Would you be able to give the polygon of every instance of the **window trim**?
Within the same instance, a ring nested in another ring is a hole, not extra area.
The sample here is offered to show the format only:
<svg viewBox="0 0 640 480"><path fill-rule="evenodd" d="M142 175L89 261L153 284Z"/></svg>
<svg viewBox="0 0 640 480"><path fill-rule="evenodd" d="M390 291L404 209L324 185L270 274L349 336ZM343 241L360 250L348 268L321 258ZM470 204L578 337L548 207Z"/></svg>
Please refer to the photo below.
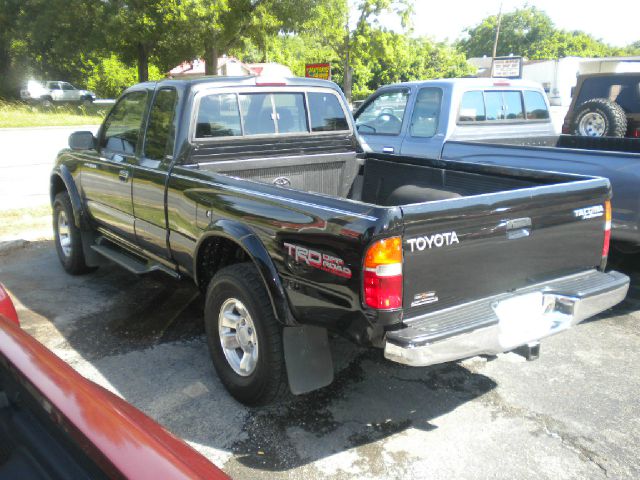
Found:
<svg viewBox="0 0 640 480"><path fill-rule="evenodd" d="M396 137L401 136L406 124L405 120L408 106L411 99L412 91L410 87L397 87L393 88L390 88L380 92L376 95L372 97L360 107L356 113L363 112L370 105L383 95L388 94L403 92L407 93L407 100L405 104L401 126L398 133L362 133L358 132L361 135L373 135L381 137ZM354 127L357 131L357 120L354 115ZM432 137L424 137L428 139Z"/></svg>
<svg viewBox="0 0 640 480"><path fill-rule="evenodd" d="M281 138L307 136L317 136L343 134L353 132L354 126L340 95L332 89L317 87L290 86L279 88L251 87L217 87L213 86L196 92L193 102L188 133L189 142L193 144L213 144L225 141L249 142L253 140L268 138ZM273 94L282 93L302 93L304 97L304 106L306 110L307 132L273 133L250 135L244 135L244 125L240 114L242 134L235 136L226 136L201 138L195 136L197 119L202 97L217 94L234 94L240 111L239 95L253 93ZM337 99L349 128L343 130L321 131L312 131L308 98L307 93L321 93L334 95Z"/></svg>

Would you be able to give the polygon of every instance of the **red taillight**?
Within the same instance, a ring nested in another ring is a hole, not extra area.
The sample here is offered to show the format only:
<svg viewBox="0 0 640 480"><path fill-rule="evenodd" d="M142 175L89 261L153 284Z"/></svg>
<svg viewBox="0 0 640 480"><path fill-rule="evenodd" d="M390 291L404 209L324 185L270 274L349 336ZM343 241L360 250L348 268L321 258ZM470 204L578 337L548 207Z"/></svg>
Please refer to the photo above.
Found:
<svg viewBox="0 0 640 480"><path fill-rule="evenodd" d="M605 219L604 242L603 244L602 257L604 261L608 256L610 244L611 230L611 219L612 215L611 210L611 203L608 199L605 203Z"/></svg>
<svg viewBox="0 0 640 480"><path fill-rule="evenodd" d="M633 137L636 138L640 138L640 129L635 129L633 132Z"/></svg>
<svg viewBox="0 0 640 480"><path fill-rule="evenodd" d="M14 306L11 299L6 291L0 283L0 315L3 315L11 321L19 325L19 320Z"/></svg>
<svg viewBox="0 0 640 480"><path fill-rule="evenodd" d="M367 251L364 264L364 300L366 305L372 308L384 310L402 308L402 286L403 282L402 269L402 241L400 237L392 237L387 239L380 240L372 244Z"/></svg>

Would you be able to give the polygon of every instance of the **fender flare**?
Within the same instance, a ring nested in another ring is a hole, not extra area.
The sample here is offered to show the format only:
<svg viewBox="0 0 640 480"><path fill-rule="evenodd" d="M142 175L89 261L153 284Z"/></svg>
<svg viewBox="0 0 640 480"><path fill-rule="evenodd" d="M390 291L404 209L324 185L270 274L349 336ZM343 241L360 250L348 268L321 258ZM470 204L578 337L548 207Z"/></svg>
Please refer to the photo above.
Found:
<svg viewBox="0 0 640 480"><path fill-rule="evenodd" d="M210 225L206 232L198 239L193 259L193 269L195 282L199 284L197 263L201 246L207 239L214 237L220 237L231 241L244 250L258 270L269 295L276 319L284 325L292 326L297 324L292 315L280 276L266 248L260 239L250 228L243 224L235 221L220 219Z"/></svg>
<svg viewBox="0 0 640 480"><path fill-rule="evenodd" d="M70 198L74 214L74 222L77 227L82 230L87 230L89 226L83 203L74 179L70 171L66 165L61 165L55 169L51 177L50 186L50 195L51 205L54 202L56 193L55 188L54 177L59 177L64 184Z"/></svg>

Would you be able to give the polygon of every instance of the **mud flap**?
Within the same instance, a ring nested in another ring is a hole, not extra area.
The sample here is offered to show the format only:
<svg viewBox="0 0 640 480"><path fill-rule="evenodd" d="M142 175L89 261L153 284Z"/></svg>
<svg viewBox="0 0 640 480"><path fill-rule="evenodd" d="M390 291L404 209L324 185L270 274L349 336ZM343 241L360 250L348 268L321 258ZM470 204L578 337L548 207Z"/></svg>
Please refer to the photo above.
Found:
<svg viewBox="0 0 640 480"><path fill-rule="evenodd" d="M333 364L326 329L312 326L299 326L297 327L285 327L283 331L284 354L290 389L293 394L298 395L313 391L328 385L333 381Z"/></svg>

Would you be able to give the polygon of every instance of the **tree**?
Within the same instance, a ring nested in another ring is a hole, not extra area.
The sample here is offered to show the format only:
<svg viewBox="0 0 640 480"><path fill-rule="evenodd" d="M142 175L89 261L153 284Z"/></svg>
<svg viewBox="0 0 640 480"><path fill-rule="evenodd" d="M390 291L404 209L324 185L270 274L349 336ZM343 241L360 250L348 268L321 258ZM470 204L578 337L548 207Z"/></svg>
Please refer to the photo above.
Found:
<svg viewBox="0 0 640 480"><path fill-rule="evenodd" d="M621 51L610 46L581 31L569 32L556 28L549 16L544 12L532 6L525 7L503 15L500 28L500 33L497 50L497 56L516 55L532 59L541 59L558 58L566 56L588 56L599 57L617 54ZM491 56L494 42L497 23L497 15L492 15L482 20L477 26L466 28L467 38L459 41L457 47L471 57Z"/></svg>
<svg viewBox="0 0 640 480"><path fill-rule="evenodd" d="M189 0L188 5L188 14L193 20L191 31L200 47L200 52L204 53L206 74L217 74L217 58L247 44L255 48L266 58L270 42L279 34L300 31L313 15L319 5L323 4L326 0Z"/></svg>
<svg viewBox="0 0 640 480"><path fill-rule="evenodd" d="M108 13L106 25L113 50L117 51L121 59L126 63L136 63L138 70L138 81L142 82L149 79L149 64L151 59L165 71L171 66L194 54L195 48L189 38L188 3L180 0L104 0Z"/></svg>

